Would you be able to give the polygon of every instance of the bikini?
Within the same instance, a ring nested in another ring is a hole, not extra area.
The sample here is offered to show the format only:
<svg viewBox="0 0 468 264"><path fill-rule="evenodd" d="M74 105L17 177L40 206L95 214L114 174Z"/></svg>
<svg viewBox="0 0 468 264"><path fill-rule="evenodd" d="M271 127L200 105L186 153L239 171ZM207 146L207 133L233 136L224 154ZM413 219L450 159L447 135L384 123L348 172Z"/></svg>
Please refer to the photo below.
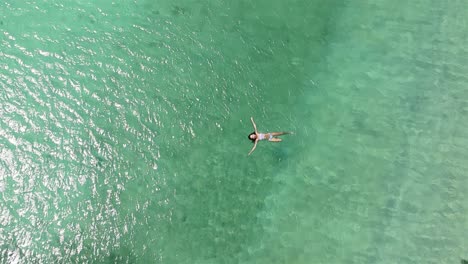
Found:
<svg viewBox="0 0 468 264"><path fill-rule="evenodd" d="M266 138L266 134L260 133L258 135L258 139L261 140L265 140ZM268 133L269 137L268 140L271 140L273 137L274 136L270 133Z"/></svg>

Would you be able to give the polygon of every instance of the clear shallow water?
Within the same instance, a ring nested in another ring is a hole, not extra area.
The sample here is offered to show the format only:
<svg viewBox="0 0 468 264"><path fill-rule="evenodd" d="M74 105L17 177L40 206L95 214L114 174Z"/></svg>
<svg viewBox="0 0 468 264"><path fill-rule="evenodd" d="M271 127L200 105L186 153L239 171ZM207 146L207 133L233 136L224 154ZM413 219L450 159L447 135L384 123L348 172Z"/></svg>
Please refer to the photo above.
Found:
<svg viewBox="0 0 468 264"><path fill-rule="evenodd" d="M232 3L228 1L192 2L160 1L109 3L77 2L1 3L0 94L0 246L2 263L56 262L123 263L456 263L468 254L466 174L468 93L466 72L467 4L460 1L378 1L354 3L339 0L278 2L264 1ZM245 157L252 145L245 137L251 132L250 115L255 117L260 130L294 130L296 134L285 138L281 144L260 144L251 158Z"/></svg>

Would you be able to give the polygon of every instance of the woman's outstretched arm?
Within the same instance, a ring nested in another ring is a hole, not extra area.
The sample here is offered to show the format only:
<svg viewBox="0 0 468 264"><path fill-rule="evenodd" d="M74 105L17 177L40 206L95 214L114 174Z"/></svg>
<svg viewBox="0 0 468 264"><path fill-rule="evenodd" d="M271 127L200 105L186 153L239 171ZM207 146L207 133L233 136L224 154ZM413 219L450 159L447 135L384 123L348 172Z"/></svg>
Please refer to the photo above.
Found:
<svg viewBox="0 0 468 264"><path fill-rule="evenodd" d="M251 117L251 121L253 125L255 132L256 133L258 133L256 125L253 119L253 117Z"/></svg>
<svg viewBox="0 0 468 264"><path fill-rule="evenodd" d="M253 147L249 153L248 155L249 155L255 150L258 140L255 140L254 146Z"/></svg>

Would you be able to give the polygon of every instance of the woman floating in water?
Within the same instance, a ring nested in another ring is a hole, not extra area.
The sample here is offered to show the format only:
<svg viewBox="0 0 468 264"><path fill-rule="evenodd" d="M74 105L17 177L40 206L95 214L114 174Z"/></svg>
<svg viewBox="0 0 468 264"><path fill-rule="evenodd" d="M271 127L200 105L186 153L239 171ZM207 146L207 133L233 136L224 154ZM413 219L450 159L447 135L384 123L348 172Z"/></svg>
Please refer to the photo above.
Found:
<svg viewBox="0 0 468 264"><path fill-rule="evenodd" d="M255 149L258 141L263 140L267 140L271 142L279 142L283 140L275 136L280 136L286 134L290 134L293 132L278 132L262 133L258 133L256 125L253 119L253 117L251 117L251 121L253 125L255 131L251 133L248 137L254 144L253 148L251 150L248 155L250 155Z"/></svg>

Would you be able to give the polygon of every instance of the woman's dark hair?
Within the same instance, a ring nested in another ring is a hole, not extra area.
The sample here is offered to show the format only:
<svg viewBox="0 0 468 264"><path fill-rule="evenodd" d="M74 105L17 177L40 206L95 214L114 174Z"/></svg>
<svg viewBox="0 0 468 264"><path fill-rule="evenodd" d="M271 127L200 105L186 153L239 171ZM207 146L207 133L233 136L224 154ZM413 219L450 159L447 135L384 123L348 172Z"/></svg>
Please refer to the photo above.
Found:
<svg viewBox="0 0 468 264"><path fill-rule="evenodd" d="M249 136L254 135L257 133L253 132L249 134L248 137L252 142L253 144L255 141L255 139L253 139Z"/></svg>

